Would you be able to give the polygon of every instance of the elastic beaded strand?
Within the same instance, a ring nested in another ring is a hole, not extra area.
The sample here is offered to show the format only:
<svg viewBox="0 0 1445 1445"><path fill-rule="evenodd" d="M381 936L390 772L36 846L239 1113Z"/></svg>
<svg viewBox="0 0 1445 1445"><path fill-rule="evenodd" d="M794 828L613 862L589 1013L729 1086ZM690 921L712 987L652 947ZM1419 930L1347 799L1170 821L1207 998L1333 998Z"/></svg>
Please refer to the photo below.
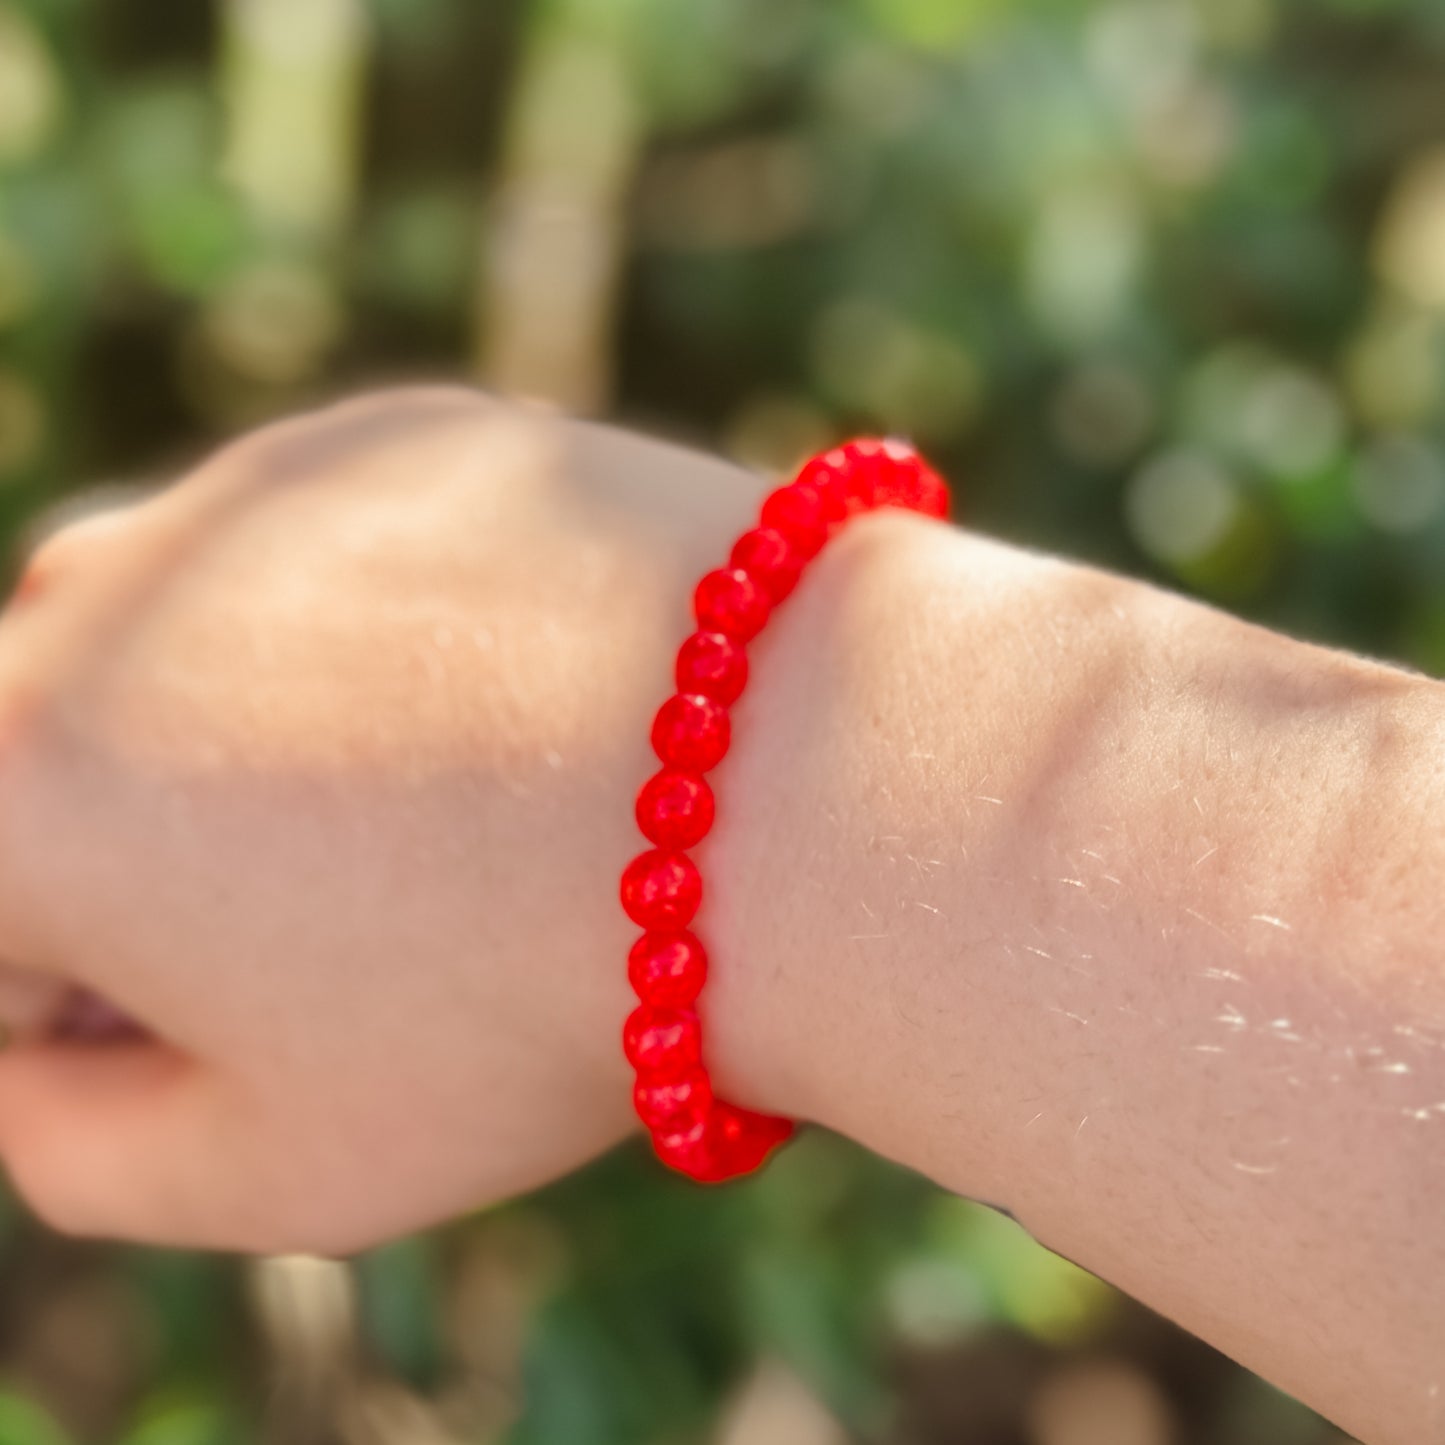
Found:
<svg viewBox="0 0 1445 1445"><path fill-rule="evenodd" d="M620 894L626 914L644 930L629 953L628 978L640 1001L623 1028L624 1052L638 1074L633 1103L662 1161L702 1183L716 1183L752 1171L795 1131L793 1121L740 1108L714 1096L703 1055L703 1032L696 1006L709 972L707 953L691 926L703 900L703 878L687 853L709 834L715 817L714 793L703 775L722 762L732 742L730 708L744 693L748 679L747 647L795 588L808 564L852 517L886 506L938 519L948 517L949 489L909 445L892 439L857 439L813 458L762 503L758 525L738 538L725 565L702 577L693 598L697 630L683 642L676 661L677 693L662 704L652 727L652 744L663 768L643 785L635 802L638 826L652 847L630 862L622 876Z"/></svg>

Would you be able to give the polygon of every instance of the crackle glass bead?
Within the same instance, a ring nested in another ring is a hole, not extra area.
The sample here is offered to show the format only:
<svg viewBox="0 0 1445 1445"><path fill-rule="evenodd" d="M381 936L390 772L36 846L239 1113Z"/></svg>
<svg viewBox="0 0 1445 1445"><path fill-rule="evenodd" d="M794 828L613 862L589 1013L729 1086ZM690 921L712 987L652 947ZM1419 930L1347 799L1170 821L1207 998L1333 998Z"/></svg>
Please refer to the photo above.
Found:
<svg viewBox="0 0 1445 1445"><path fill-rule="evenodd" d="M794 590L801 574L804 559L786 535L774 527L763 526L743 534L734 545L730 558L732 565L746 571L760 583L774 606L782 601Z"/></svg>
<svg viewBox="0 0 1445 1445"><path fill-rule="evenodd" d="M679 651L676 664L676 681L679 693L704 695L725 706L732 705L745 689L749 670L746 652L742 644L721 632L695 632L687 638Z"/></svg>
<svg viewBox="0 0 1445 1445"><path fill-rule="evenodd" d="M658 1156L667 1164L686 1173L699 1182L717 1182L711 1163L709 1145L710 1120L708 1113L693 1117L686 1116L675 1125L667 1124L652 1131L652 1141Z"/></svg>
<svg viewBox="0 0 1445 1445"><path fill-rule="evenodd" d="M803 559L811 558L819 552L827 538L829 527L827 510L822 492L812 483L798 481L777 489L764 500L761 512L761 526L779 531L788 540Z"/></svg>
<svg viewBox="0 0 1445 1445"><path fill-rule="evenodd" d="M716 766L725 755L730 744L730 723L726 708L713 699L699 694L677 694L667 700L657 713L652 732L652 741L655 752L663 763L679 770L702 773Z"/></svg>
<svg viewBox="0 0 1445 1445"><path fill-rule="evenodd" d="M706 980L708 961L703 945L692 933L683 931L646 932L633 946L629 954L629 981L640 999L660 1006L683 1007L691 1004L698 996Z"/></svg>
<svg viewBox="0 0 1445 1445"><path fill-rule="evenodd" d="M941 519L948 515L949 497L945 484L906 443L894 440L879 442L873 464L876 476L876 499L878 504L899 507Z"/></svg>
<svg viewBox="0 0 1445 1445"><path fill-rule="evenodd" d="M886 482L889 465L883 451L884 443L876 439L860 439L846 444L838 449L845 471L845 488L849 513L865 512L890 503L891 497Z"/></svg>
<svg viewBox="0 0 1445 1445"><path fill-rule="evenodd" d="M622 876L620 892L623 908L632 920L644 929L675 930L686 928L696 914L702 898L702 880L696 867L685 854L655 848L640 855L629 864Z"/></svg>
<svg viewBox="0 0 1445 1445"><path fill-rule="evenodd" d="M916 511L939 520L946 520L950 512L951 497L946 482L918 458L913 506Z"/></svg>
<svg viewBox="0 0 1445 1445"><path fill-rule="evenodd" d="M637 795L635 811L638 824L645 837L660 847L673 850L685 850L697 844L711 829L715 814L714 796L707 782L699 775L666 767L646 782Z"/></svg>
<svg viewBox="0 0 1445 1445"><path fill-rule="evenodd" d="M767 595L760 583L747 572L737 566L711 571L700 581L694 595L694 611L701 630L719 632L743 643L753 639L766 623L770 609Z"/></svg>
<svg viewBox="0 0 1445 1445"><path fill-rule="evenodd" d="M850 514L847 476L849 462L843 448L839 447L811 459L805 463L795 478L795 484L812 486L820 494L822 516L830 526L842 522Z"/></svg>
<svg viewBox="0 0 1445 1445"><path fill-rule="evenodd" d="M876 488L877 503L879 507L890 507L916 511L919 491L919 479L916 469L901 462L879 467Z"/></svg>
<svg viewBox="0 0 1445 1445"><path fill-rule="evenodd" d="M630 1014L624 1026L623 1037L624 1050L629 1061L639 1072L679 1077L698 1064L701 1050L701 1031L697 1015L693 1011L664 1008L643 1002Z"/></svg>
<svg viewBox="0 0 1445 1445"><path fill-rule="evenodd" d="M708 1114L707 1164L709 1181L715 1182L755 1170L773 1149L788 1139L794 1131L790 1120L761 1114L725 1103L718 1103Z"/></svg>
<svg viewBox="0 0 1445 1445"><path fill-rule="evenodd" d="M706 1114L711 1105L713 1096L709 1077L701 1067L693 1067L674 1076L645 1074L639 1077L633 1091L634 1105L639 1116L649 1128L669 1132L690 1128Z"/></svg>

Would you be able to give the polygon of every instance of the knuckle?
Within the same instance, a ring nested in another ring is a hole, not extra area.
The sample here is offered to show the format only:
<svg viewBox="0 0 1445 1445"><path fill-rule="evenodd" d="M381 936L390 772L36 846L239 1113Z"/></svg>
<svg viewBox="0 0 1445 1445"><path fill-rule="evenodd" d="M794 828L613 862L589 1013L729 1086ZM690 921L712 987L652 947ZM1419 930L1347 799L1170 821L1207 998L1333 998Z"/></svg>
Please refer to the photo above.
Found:
<svg viewBox="0 0 1445 1445"><path fill-rule="evenodd" d="M479 391L459 385L436 384L399 387L365 393L273 422L226 444L201 466L198 473L234 481L244 479L259 484L287 482L314 473L319 467L397 433L405 433L436 419L471 414L481 415L500 405Z"/></svg>
<svg viewBox="0 0 1445 1445"><path fill-rule="evenodd" d="M13 949L36 921L36 881L55 873L53 853L71 841L68 813L57 805L57 768L53 743L53 703L44 693L22 683L0 685L0 917L4 917ZM48 840L45 848L34 846L38 836Z"/></svg>
<svg viewBox="0 0 1445 1445"><path fill-rule="evenodd" d="M336 402L321 410L318 415L340 417L370 414L377 411L393 411L412 412L455 408L473 409L499 405L490 394L478 388L451 382L414 383L368 392Z"/></svg>
<svg viewBox="0 0 1445 1445"><path fill-rule="evenodd" d="M30 551L16 588L16 600L25 601L51 590L67 576L80 572L96 554L121 540L136 510L132 494L94 495L53 515Z"/></svg>

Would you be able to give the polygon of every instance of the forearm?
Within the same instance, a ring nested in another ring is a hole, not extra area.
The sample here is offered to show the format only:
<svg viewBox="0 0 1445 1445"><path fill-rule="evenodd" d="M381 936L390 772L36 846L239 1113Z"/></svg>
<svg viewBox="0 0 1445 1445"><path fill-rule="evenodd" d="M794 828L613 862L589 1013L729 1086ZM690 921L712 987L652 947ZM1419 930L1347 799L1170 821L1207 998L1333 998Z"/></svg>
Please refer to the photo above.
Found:
<svg viewBox="0 0 1445 1445"><path fill-rule="evenodd" d="M739 1088L840 1129L960 1190L1007 1207L1044 1242L1160 1309L1372 1440L1436 1440L1445 1413L1445 797L1445 688L1397 671L1292 642L1142 586L904 522L885 521L840 544L758 665L716 844L724 866L708 919L724 960L715 985L723 1061L737 1060Z"/></svg>

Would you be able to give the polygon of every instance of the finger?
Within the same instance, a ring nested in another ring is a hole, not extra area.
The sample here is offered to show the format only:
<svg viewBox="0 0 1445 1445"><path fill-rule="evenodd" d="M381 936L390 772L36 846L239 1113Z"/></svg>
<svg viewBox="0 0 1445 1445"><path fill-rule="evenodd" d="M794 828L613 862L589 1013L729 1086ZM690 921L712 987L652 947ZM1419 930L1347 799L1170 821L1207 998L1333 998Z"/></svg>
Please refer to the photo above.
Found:
<svg viewBox="0 0 1445 1445"><path fill-rule="evenodd" d="M67 981L0 961L0 1046L9 1046L22 1042L39 1040L49 1035L66 1008L70 990Z"/></svg>
<svg viewBox="0 0 1445 1445"><path fill-rule="evenodd" d="M100 1047L61 1043L20 1048L0 1058L0 1158L20 1194L47 1223L67 1234L204 1247L245 1242L219 1236L242 1229L220 1206L232 1191L225 1154L228 1135L225 1098L208 1069L166 1047L151 1042Z"/></svg>
<svg viewBox="0 0 1445 1445"><path fill-rule="evenodd" d="M147 1030L135 1019L118 1008L109 1000L86 988L74 987L67 992L50 1018L46 1038L72 1042L81 1041L94 1044L124 1041L142 1041L148 1038Z"/></svg>

